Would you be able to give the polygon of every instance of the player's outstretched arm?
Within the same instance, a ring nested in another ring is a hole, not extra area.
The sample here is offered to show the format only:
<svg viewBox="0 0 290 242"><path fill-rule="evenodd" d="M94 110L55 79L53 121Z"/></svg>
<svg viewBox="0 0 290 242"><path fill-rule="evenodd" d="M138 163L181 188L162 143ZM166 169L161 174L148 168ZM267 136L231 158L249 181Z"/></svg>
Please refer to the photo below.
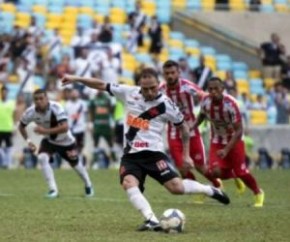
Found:
<svg viewBox="0 0 290 242"><path fill-rule="evenodd" d="M91 88L96 89L101 91L105 91L106 89L106 83L103 81L99 79L95 78L86 78L74 75L65 75L62 79L61 81L63 86L70 84L77 83L82 83L82 84Z"/></svg>

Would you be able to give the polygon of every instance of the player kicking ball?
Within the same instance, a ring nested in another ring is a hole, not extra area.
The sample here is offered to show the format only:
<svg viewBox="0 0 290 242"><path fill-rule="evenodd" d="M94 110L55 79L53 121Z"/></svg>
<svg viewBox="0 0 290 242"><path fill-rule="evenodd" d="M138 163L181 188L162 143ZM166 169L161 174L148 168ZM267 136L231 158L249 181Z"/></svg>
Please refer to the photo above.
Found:
<svg viewBox="0 0 290 242"><path fill-rule="evenodd" d="M28 137L26 127L30 122L34 122L38 125L34 129L35 133L44 136L40 144L38 155L38 162L40 163L43 174L48 186L49 190L46 196L49 198L56 198L58 195L58 190L53 170L50 164L50 158L54 153L58 153L63 158L68 161L71 166L79 175L85 184L85 195L89 197L94 195L92 184L87 171L80 158L76 145L75 140L70 131L68 125L68 118L63 108L56 102L49 101L45 91L39 89L34 92L33 96L34 104L26 110L21 118L19 126L19 130L22 136L27 142L30 149L34 152L38 149L36 146Z"/></svg>
<svg viewBox="0 0 290 242"><path fill-rule="evenodd" d="M162 230L160 224L147 199L143 194L145 181L147 174L161 184L170 192L175 195L202 193L224 204L229 204L230 200L225 193L218 189L208 185L204 185L196 181L187 179L183 180L178 177L177 173L168 162L168 158L163 152L164 148L163 135L164 129L168 121L174 123L181 131L184 148L183 151L184 165L192 167L193 163L189 154L189 128L184 120L184 116L170 99L159 91L159 83L158 76L155 70L148 68L141 73L140 86L132 86L112 84L107 84L100 80L92 78L84 78L76 76L66 75L62 81L63 85L78 82L95 89L108 92L124 102L126 110L126 119L124 127L124 153L121 159L120 170L120 181L124 190L126 191L129 201L137 210L141 212L146 221L139 227L137 231L145 231L147 230L158 231Z"/></svg>

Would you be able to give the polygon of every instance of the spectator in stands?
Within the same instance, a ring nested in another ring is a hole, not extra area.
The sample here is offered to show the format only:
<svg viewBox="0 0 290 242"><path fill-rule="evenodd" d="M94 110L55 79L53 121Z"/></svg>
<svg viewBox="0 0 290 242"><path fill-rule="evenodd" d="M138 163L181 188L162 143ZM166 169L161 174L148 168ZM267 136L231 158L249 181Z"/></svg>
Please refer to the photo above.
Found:
<svg viewBox="0 0 290 242"><path fill-rule="evenodd" d="M7 35L0 35L0 60L2 63L5 59L7 62L7 55L9 55L10 44L11 40L10 42L10 37Z"/></svg>
<svg viewBox="0 0 290 242"><path fill-rule="evenodd" d="M199 59L200 62L198 67L193 70L193 82L197 84L198 86L204 90L208 89L207 88L207 83L208 79L212 76L212 72L211 68L206 66L204 56L201 55Z"/></svg>
<svg viewBox="0 0 290 242"><path fill-rule="evenodd" d="M120 59L114 56L112 52L111 48L107 48L106 54L108 58L104 58L100 64L102 80L103 80L109 83L114 83L112 82L118 83L118 74L120 73L121 67Z"/></svg>
<svg viewBox="0 0 290 242"><path fill-rule="evenodd" d="M278 82L279 83L276 83L274 87L274 91L271 93L275 101L275 105L277 110L277 119L276 123L279 124L289 124L289 114L290 108L289 101L287 96L288 92L286 88L284 87L283 87L282 83Z"/></svg>
<svg viewBox="0 0 290 242"><path fill-rule="evenodd" d="M249 5L250 11L256 11L254 12L260 11L261 0L250 0L250 7Z"/></svg>
<svg viewBox="0 0 290 242"><path fill-rule="evenodd" d="M128 17L128 21L130 26L137 32L137 42L138 46L143 46L143 35L144 27L146 23L147 17L141 10L141 1L136 1L135 7L135 11L130 13Z"/></svg>
<svg viewBox="0 0 290 242"><path fill-rule="evenodd" d="M138 31L133 27L135 26L130 25L130 30L128 34L127 39L126 47L127 51L131 53L135 53L137 51L138 45Z"/></svg>
<svg viewBox="0 0 290 242"><path fill-rule="evenodd" d="M160 54L163 45L162 40L162 29L160 24L158 21L156 16L151 17L151 21L148 32L150 39L151 37L151 42L149 52L152 54Z"/></svg>
<svg viewBox="0 0 290 242"><path fill-rule="evenodd" d="M157 71L158 75L162 75L163 69L163 63L159 60L159 56L155 55L152 57L152 65L153 63L152 67Z"/></svg>
<svg viewBox="0 0 290 242"><path fill-rule="evenodd" d="M99 35L101 30L101 26L98 24L97 20L93 20L92 27L87 30L86 29L85 35L89 37L93 35L91 34L94 34L98 36Z"/></svg>
<svg viewBox="0 0 290 242"><path fill-rule="evenodd" d="M34 16L32 16L31 19L31 23L29 28L28 29L28 33L32 35L34 37L40 37L43 33L44 30L42 30L44 29L36 25L36 20Z"/></svg>
<svg viewBox="0 0 290 242"><path fill-rule="evenodd" d="M228 3L229 5L229 0L216 0L215 3L216 3L215 5L215 9L218 10L229 10L229 6Z"/></svg>
<svg viewBox="0 0 290 242"><path fill-rule="evenodd" d="M236 89L237 87L236 81L234 77L232 72L230 71L226 71L226 76L224 81L225 89L228 93L230 89Z"/></svg>
<svg viewBox="0 0 290 242"><path fill-rule="evenodd" d="M281 74L283 86L287 88L289 91L290 89L290 56L287 56L287 61L285 65L283 66Z"/></svg>
<svg viewBox="0 0 290 242"><path fill-rule="evenodd" d="M275 33L274 32L271 36L271 42L265 42L261 44L259 51L260 57L262 61L263 69L263 74L264 78L273 78L280 79L281 63L280 57L282 53L281 46L280 37Z"/></svg>
<svg viewBox="0 0 290 242"><path fill-rule="evenodd" d="M62 38L59 33L58 29L55 29L52 36L50 37L48 41L47 46L46 56L51 60L58 60L59 56L60 56L62 44L63 42Z"/></svg>
<svg viewBox="0 0 290 242"><path fill-rule="evenodd" d="M34 84L34 70L32 69L30 69L29 61L28 60L24 58L20 58L17 64L16 70L18 77L18 78L20 85L20 93L23 93L27 107L31 105L33 100Z"/></svg>
<svg viewBox="0 0 290 242"><path fill-rule="evenodd" d="M64 55L62 58L60 63L52 70L51 74L56 78L61 78L65 75L63 74L72 74L73 72L72 67L72 63L69 56L68 55Z"/></svg>
<svg viewBox="0 0 290 242"><path fill-rule="evenodd" d="M193 80L192 74L192 70L190 68L188 64L187 59L182 57L183 58L180 58L178 62L179 66L180 73L180 77L191 81Z"/></svg>
<svg viewBox="0 0 290 242"><path fill-rule="evenodd" d="M84 32L83 28L78 26L76 35L73 36L70 43L70 46L74 48L79 48L79 49L85 46L89 43L90 39L90 37L89 35L85 35Z"/></svg>
<svg viewBox="0 0 290 242"><path fill-rule="evenodd" d="M245 93L241 93L241 102L242 100L243 104L247 110L248 109L249 109L251 105L251 103L249 99L248 94L244 92Z"/></svg>
<svg viewBox="0 0 290 242"><path fill-rule="evenodd" d="M108 43L112 42L113 38L113 25L112 27L110 19L107 15L104 19L104 23L102 27L101 26L101 30L99 36L99 41L103 43Z"/></svg>
<svg viewBox="0 0 290 242"><path fill-rule="evenodd" d="M15 111L15 123L17 123L21 120L20 119L26 108L27 107L25 103L25 99L23 94L21 94L17 96Z"/></svg>
<svg viewBox="0 0 290 242"><path fill-rule="evenodd" d="M143 70L146 66L144 63L140 63L138 67L135 69L134 74L134 81L135 85L139 85L139 81L141 74Z"/></svg>
<svg viewBox="0 0 290 242"><path fill-rule="evenodd" d="M251 103L250 108L250 109L255 110L265 110L266 112L267 108L267 103L263 97L263 95L259 94L258 94L255 101Z"/></svg>

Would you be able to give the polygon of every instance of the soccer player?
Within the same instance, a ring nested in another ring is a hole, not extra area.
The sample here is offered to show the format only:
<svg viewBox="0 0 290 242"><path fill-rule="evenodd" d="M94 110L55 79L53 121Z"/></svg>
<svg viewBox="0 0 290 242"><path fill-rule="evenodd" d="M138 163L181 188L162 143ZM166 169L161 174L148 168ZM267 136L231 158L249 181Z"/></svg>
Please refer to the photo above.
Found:
<svg viewBox="0 0 290 242"><path fill-rule="evenodd" d="M115 161L116 156L114 150L114 131L112 126L113 122L113 115L114 105L108 93L99 91L94 98L90 101L89 106L90 119L93 126L94 153L95 161L99 153L104 151L99 148L100 138L103 137L107 143L109 147L110 151L111 160Z"/></svg>
<svg viewBox="0 0 290 242"><path fill-rule="evenodd" d="M34 122L38 125L34 129L34 133L45 136L41 142L38 153L38 161L41 165L41 168L45 179L48 185L49 191L46 197L53 198L58 197L58 190L53 170L49 163L51 155L56 152L63 158L68 161L81 178L85 184L85 196L93 196L94 191L93 190L92 184L87 171L79 157L78 151L76 145L75 140L70 131L68 125L68 118L63 108L56 102L49 101L46 92L43 90L39 89L34 92L33 96L34 104L25 111L20 121L19 128L20 133L27 142L30 149L35 152L37 148L35 144L28 138L26 127L30 122Z"/></svg>
<svg viewBox="0 0 290 242"><path fill-rule="evenodd" d="M198 128L193 129L193 125L195 120L194 107L194 96L201 98L205 93L195 84L185 79L180 78L179 66L177 62L168 59L163 66L163 75L166 81L160 85L160 90L173 100L177 105L184 116L184 119L190 130L190 156L194 163L195 169L209 179L215 187L220 187L221 185L219 181L211 176L207 169L205 159L206 159L204 145ZM184 169L183 162L183 147L181 135L181 130L173 124L169 122L168 129L168 134L167 134L169 149L171 155L174 161L176 166L180 172L182 177L185 178L195 180L195 177L193 173L190 169Z"/></svg>
<svg viewBox="0 0 290 242"><path fill-rule="evenodd" d="M79 92L77 89L73 89L71 93L70 98L66 103L65 106L65 110L68 115L68 121L69 127L76 141L76 143L79 153L80 157L84 160L84 156L83 158L82 151L84 146L84 142L86 127L86 126L87 104L83 100L79 98Z"/></svg>
<svg viewBox="0 0 290 242"><path fill-rule="evenodd" d="M234 98L227 94L223 94L224 88L222 80L217 77L212 77L208 83L208 94L204 96L201 102L201 108L200 113L195 122L194 127L195 128L205 119L209 120L211 124L211 139L209 161L210 170L214 176L223 179L227 179L237 177L241 179L248 188L252 190L255 196L255 200L254 207L262 207L264 200L264 192L259 188L255 179L250 173L245 164L246 159L245 154L244 143L242 139L243 129L242 119L240 110Z"/></svg>
<svg viewBox="0 0 290 242"><path fill-rule="evenodd" d="M62 79L63 85L75 82L79 82L92 88L104 91L106 90L111 94L124 101L126 112L126 119L124 129L124 153L121 160L120 173L120 180L122 185L128 196L130 203L145 217L145 222L140 226L139 231L152 230L157 231L161 230L160 224L151 207L148 201L143 194L145 178L148 175L155 179L173 194L186 194L201 193L213 198L224 204L229 204L230 200L225 193L218 189L192 180L181 180L175 171L169 163L166 155L162 152L164 148L163 141L163 130L168 121L172 122L182 130L182 138L184 142L183 156L184 160L184 165L190 166L194 165L189 155L189 131L183 115L170 99L159 91L159 83L157 73L152 68L147 68L142 72L140 80L140 86L132 86L112 84L107 84L100 80L67 75Z"/></svg>

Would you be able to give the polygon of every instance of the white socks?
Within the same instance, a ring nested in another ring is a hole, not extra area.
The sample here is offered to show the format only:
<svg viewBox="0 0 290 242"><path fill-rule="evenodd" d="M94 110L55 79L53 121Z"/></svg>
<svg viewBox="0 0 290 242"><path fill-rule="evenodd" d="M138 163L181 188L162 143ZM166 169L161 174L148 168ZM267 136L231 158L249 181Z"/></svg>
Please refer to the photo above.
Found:
<svg viewBox="0 0 290 242"><path fill-rule="evenodd" d="M142 213L146 220L149 220L154 222L158 222L158 220L155 215L149 203L142 193L138 187L133 187L126 190L129 200L134 207Z"/></svg>
<svg viewBox="0 0 290 242"><path fill-rule="evenodd" d="M84 182L86 187L91 187L92 185L92 184L87 171L85 166L83 164L82 156L79 156L78 163L75 167L73 167L74 169L78 174Z"/></svg>
<svg viewBox="0 0 290 242"><path fill-rule="evenodd" d="M45 179L48 185L50 191L51 190L58 191L57 186L55 181L53 169L51 167L49 163L49 157L46 153L42 153L38 155L38 161L40 162L42 171Z"/></svg>
<svg viewBox="0 0 290 242"><path fill-rule="evenodd" d="M204 194L208 196L212 196L213 195L213 191L210 185L204 185L196 181L187 179L182 180L182 181L184 188L184 194L188 194L199 193Z"/></svg>

